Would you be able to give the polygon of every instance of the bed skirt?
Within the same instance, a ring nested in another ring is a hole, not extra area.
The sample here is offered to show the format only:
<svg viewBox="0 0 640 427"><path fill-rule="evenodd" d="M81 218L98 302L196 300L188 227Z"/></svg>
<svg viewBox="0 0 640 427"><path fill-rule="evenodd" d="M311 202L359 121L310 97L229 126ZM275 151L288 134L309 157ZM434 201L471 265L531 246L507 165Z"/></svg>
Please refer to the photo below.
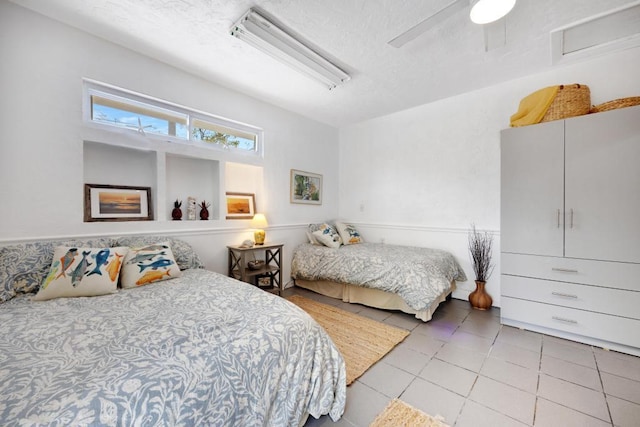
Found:
<svg viewBox="0 0 640 427"><path fill-rule="evenodd" d="M429 321L436 309L456 288L455 280L451 282L451 289L437 297L428 309L417 311L408 306L405 302L399 295L380 290L335 282L327 281L310 281L302 279L295 279L295 285L332 298L340 299L344 302L352 303L356 303L371 307L389 310L398 310L406 313L415 315L415 317L425 322Z"/></svg>

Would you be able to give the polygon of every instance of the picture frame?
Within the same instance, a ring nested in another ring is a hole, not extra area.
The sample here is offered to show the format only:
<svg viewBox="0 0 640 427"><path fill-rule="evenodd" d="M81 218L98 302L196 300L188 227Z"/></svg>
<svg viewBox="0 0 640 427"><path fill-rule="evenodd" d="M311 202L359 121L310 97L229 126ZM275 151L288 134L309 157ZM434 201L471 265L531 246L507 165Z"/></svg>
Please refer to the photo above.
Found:
<svg viewBox="0 0 640 427"><path fill-rule="evenodd" d="M141 221L150 221L154 219L151 198L151 187L146 187L115 185L89 184L84 184L84 222Z"/></svg>
<svg viewBox="0 0 640 427"><path fill-rule="evenodd" d="M290 203L322 205L322 175L293 169L291 169L290 180Z"/></svg>
<svg viewBox="0 0 640 427"><path fill-rule="evenodd" d="M255 194L249 193L226 192L226 202L227 210L226 219L252 219L255 214Z"/></svg>

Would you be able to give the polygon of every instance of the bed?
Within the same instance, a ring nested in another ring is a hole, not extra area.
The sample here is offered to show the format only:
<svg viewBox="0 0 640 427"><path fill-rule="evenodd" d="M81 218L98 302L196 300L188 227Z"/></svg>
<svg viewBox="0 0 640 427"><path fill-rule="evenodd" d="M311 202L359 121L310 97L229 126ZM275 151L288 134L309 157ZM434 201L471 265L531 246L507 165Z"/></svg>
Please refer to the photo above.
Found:
<svg viewBox="0 0 640 427"><path fill-rule="evenodd" d="M181 271L173 278L93 297L55 298L44 301L35 301L57 245L93 246L123 247L136 241L129 238L117 241L53 242L32 243L0 248L0 322L0 425L147 425L300 426L310 414L316 418L328 413L334 421L342 416L346 398L346 379L343 359L325 331L303 311L287 301L250 285L204 269L186 244L175 239L153 238L165 255L170 245ZM100 271L106 256L103 248L95 257L84 255L89 261L86 275ZM135 268L152 273L156 261L136 261Z"/></svg>
<svg viewBox="0 0 640 427"><path fill-rule="evenodd" d="M425 322L430 320L435 310L455 288L456 281L466 281L466 275L452 254L442 250L427 248L363 242L360 237L356 238L352 235L357 233L353 227L338 223L336 227L348 230L341 238L325 236L334 232L322 226L310 227L310 242L302 244L295 248L292 259L292 276L297 286L334 298L339 298L345 302L356 303L378 308L401 311L408 313ZM311 237L321 237L314 241ZM343 244L344 240L351 243Z"/></svg>

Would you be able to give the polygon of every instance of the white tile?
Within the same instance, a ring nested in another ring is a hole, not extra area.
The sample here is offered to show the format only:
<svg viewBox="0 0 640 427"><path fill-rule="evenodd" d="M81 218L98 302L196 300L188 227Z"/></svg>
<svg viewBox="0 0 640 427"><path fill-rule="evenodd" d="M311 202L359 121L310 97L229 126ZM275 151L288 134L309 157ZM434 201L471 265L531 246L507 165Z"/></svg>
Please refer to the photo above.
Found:
<svg viewBox="0 0 640 427"><path fill-rule="evenodd" d="M452 344L453 343L447 343L436 353L435 358L439 359L474 372L479 372L486 356L486 353L479 352Z"/></svg>
<svg viewBox="0 0 640 427"><path fill-rule="evenodd" d="M458 330L463 331L482 337L489 339L492 341L495 339L500 329L500 325L496 323L492 316L488 320L486 319L478 320L480 319L473 319L467 318L461 325Z"/></svg>
<svg viewBox="0 0 640 427"><path fill-rule="evenodd" d="M590 346L585 345L562 340L562 341L557 338L545 336L543 340L543 345L542 354L550 356L570 362L585 366L592 369L596 369L595 358L592 350Z"/></svg>
<svg viewBox="0 0 640 427"><path fill-rule="evenodd" d="M369 307L364 307L357 313L360 315L374 320L381 321L389 317L392 313L388 311L384 310L377 309Z"/></svg>
<svg viewBox="0 0 640 427"><path fill-rule="evenodd" d="M385 323L404 329L411 331L417 326L423 322L415 317L414 315L398 312L394 312L392 315L384 319L384 323Z"/></svg>
<svg viewBox="0 0 640 427"><path fill-rule="evenodd" d="M533 351L527 350L521 347L501 342L496 342L491 349L490 356L521 366L531 369L537 370L539 368L540 360L540 353Z"/></svg>
<svg viewBox="0 0 640 427"><path fill-rule="evenodd" d="M507 416L470 400L467 400L456 423L456 427L523 427L527 425Z"/></svg>
<svg viewBox="0 0 640 427"><path fill-rule="evenodd" d="M354 424L343 417L339 420L337 422L333 422L329 416L325 415L317 419L310 415L303 427L359 427Z"/></svg>
<svg viewBox="0 0 640 427"><path fill-rule="evenodd" d="M496 411L511 418L515 419L529 425L533 424L534 411L536 396L532 394L482 376L480 376L474 386L469 397L473 401Z"/></svg>
<svg viewBox="0 0 640 427"><path fill-rule="evenodd" d="M459 346L485 353L487 353L491 347L493 343L493 339L484 338L462 330L458 329L450 338L449 342Z"/></svg>
<svg viewBox="0 0 640 427"><path fill-rule="evenodd" d="M452 335L456 330L457 326L451 325L444 323L438 323L434 321L428 321L430 322L423 323L412 330L412 333L427 336L443 341L448 341Z"/></svg>
<svg viewBox="0 0 640 427"><path fill-rule="evenodd" d="M535 394L537 390L538 378L538 371L519 366L503 360L492 357L488 357L485 361L480 373L482 375L530 393Z"/></svg>
<svg viewBox="0 0 640 427"><path fill-rule="evenodd" d="M611 396L607 396L612 419L615 426L626 427L636 427L639 425L640 415L640 405Z"/></svg>
<svg viewBox="0 0 640 427"><path fill-rule="evenodd" d="M393 350L384 357L381 361L417 376L425 366L426 366L430 359L427 355L411 349L405 346L397 346Z"/></svg>
<svg viewBox="0 0 640 427"><path fill-rule="evenodd" d="M343 418L357 426L368 426L374 420L378 413L382 412L386 407L390 400L388 396L384 395L357 381L347 387L347 395L345 412Z"/></svg>
<svg viewBox="0 0 640 427"><path fill-rule="evenodd" d="M432 359L426 366L419 375L422 378L441 386L462 396L467 397L477 377L477 373L459 367L437 359Z"/></svg>
<svg viewBox="0 0 640 427"><path fill-rule="evenodd" d="M597 391L602 392L602 384L597 371L593 369L543 354L541 365L541 371L551 376L562 379L569 382L587 387Z"/></svg>
<svg viewBox="0 0 640 427"><path fill-rule="evenodd" d="M534 426L539 427L555 427L559 426L566 427L610 427L611 423L590 416L577 411L539 397L537 401Z"/></svg>
<svg viewBox="0 0 640 427"><path fill-rule="evenodd" d="M349 312L357 314L362 310L364 306L357 304L348 303L340 301L339 303L335 305L338 308L346 311Z"/></svg>
<svg viewBox="0 0 640 427"><path fill-rule="evenodd" d="M598 368L601 372L605 372L631 379L636 381L640 381L640 358L635 356L610 351L606 351L599 349L594 349L594 353L597 361Z"/></svg>
<svg viewBox="0 0 640 427"><path fill-rule="evenodd" d="M603 372L602 371L601 376L605 393L640 405L640 382L621 377Z"/></svg>
<svg viewBox="0 0 640 427"><path fill-rule="evenodd" d="M500 342L520 347L524 349L536 352L541 354L542 342L542 336L541 334L503 325L496 339L496 343Z"/></svg>
<svg viewBox="0 0 640 427"><path fill-rule="evenodd" d="M603 393L559 379L541 373L539 383L538 396L605 421L609 421L609 414Z"/></svg>
<svg viewBox="0 0 640 427"><path fill-rule="evenodd" d="M358 380L360 382L389 397L394 398L399 396L413 380L415 376L394 366L388 364L382 361L380 361L367 370Z"/></svg>
<svg viewBox="0 0 640 427"><path fill-rule="evenodd" d="M451 426L453 426L464 403L465 399L457 394L449 391L441 387L420 378L416 378L400 397L401 400L432 416L440 416L444 417L445 423Z"/></svg>
<svg viewBox="0 0 640 427"><path fill-rule="evenodd" d="M444 342L422 335L416 334L412 332L403 342L398 345L398 347L407 348L418 352L424 354L428 358L427 360L437 353L444 344Z"/></svg>

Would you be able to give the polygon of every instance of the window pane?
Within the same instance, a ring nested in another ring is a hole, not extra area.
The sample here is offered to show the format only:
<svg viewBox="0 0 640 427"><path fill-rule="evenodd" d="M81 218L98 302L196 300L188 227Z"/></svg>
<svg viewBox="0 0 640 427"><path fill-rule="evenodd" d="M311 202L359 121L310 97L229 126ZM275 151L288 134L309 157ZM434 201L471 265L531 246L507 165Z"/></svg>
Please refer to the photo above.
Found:
<svg viewBox="0 0 640 427"><path fill-rule="evenodd" d="M257 135L247 132L223 126L194 118L192 135L193 139L222 146L226 148L235 148L247 151L255 151L256 147Z"/></svg>
<svg viewBox="0 0 640 427"><path fill-rule="evenodd" d="M162 110L153 106L129 100L125 102L114 99L94 95L91 96L92 106L92 120L96 122L120 127L127 128L154 134L174 136L184 139L188 139L188 130L186 116L181 116L175 113Z"/></svg>

